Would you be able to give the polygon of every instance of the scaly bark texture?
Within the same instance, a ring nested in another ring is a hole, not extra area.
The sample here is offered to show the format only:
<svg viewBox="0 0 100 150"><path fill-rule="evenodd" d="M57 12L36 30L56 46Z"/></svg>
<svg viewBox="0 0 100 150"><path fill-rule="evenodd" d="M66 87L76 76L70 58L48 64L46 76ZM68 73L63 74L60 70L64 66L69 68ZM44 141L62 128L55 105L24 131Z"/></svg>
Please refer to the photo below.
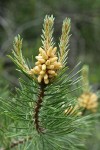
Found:
<svg viewBox="0 0 100 150"><path fill-rule="evenodd" d="M44 94L45 89L46 85L42 82L40 85L40 93L38 97L37 103L36 104L35 111L34 115L35 121L34 121L36 129L38 133L42 133L43 132L43 128L41 126L39 119L39 112L42 105Z"/></svg>
<svg viewBox="0 0 100 150"><path fill-rule="evenodd" d="M18 141L13 142L10 147L11 148L13 148L19 145L20 144L22 144L26 142L27 141L32 139L31 135L30 137L26 138L27 139L22 139Z"/></svg>

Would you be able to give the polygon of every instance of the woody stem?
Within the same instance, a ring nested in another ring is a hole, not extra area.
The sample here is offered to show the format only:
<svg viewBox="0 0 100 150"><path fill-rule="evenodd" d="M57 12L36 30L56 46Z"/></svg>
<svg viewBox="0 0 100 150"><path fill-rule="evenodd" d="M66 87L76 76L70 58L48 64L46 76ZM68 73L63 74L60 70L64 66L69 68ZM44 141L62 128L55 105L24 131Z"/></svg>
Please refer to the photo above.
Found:
<svg viewBox="0 0 100 150"><path fill-rule="evenodd" d="M43 129L40 124L39 117L39 112L42 105L43 97L44 97L45 85L46 84L42 83L40 85L40 91L36 105L35 110L34 116L35 120L36 121L34 121L37 132L39 133L43 131Z"/></svg>

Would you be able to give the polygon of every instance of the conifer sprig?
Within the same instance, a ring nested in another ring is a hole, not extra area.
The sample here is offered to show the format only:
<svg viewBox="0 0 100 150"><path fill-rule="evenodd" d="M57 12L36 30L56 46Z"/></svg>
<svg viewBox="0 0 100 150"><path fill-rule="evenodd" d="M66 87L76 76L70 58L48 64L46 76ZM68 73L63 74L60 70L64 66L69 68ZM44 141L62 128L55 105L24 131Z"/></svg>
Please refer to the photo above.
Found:
<svg viewBox="0 0 100 150"><path fill-rule="evenodd" d="M98 97L96 93L92 92L91 87L90 89L89 78L89 66L85 65L82 67L82 74L81 72L82 76L82 94L81 95L78 99L78 103L79 107L85 108L83 109L83 113L81 114L85 114L87 111L91 110L89 111L96 112L97 111L98 103Z"/></svg>
<svg viewBox="0 0 100 150"><path fill-rule="evenodd" d="M59 49L60 49L59 56L60 61L65 67L67 58L68 52L69 43L68 45L70 36L70 34L69 36L71 26L71 22L69 18L66 18L63 22L62 29L62 33L60 38Z"/></svg>
<svg viewBox="0 0 100 150"><path fill-rule="evenodd" d="M30 69L26 63L25 59L23 57L21 49L22 47L22 41L19 35L15 38L14 43L13 57L10 56L11 59L26 76L25 80L20 78L20 88L17 89L17 95L12 98L7 98L7 100L0 99L2 103L2 113L11 118L13 123L9 125L9 129L6 133L4 130L5 135L16 139L20 139L21 136L23 140L20 143L20 140L15 140L16 144L11 143L10 146L8 145L6 149L9 147L11 149L11 145L18 150L59 150L79 150L83 149L83 139L86 133L84 129L89 127L91 122L92 115L85 116L77 115L80 110L75 107L77 103L77 98L75 92L78 89L76 84L80 79L74 79L76 75L79 71L70 77L71 73L73 74L74 68L68 75L66 72L68 68L65 66L67 54L68 53L67 49L69 40L70 23L70 19L65 19L63 23L62 29L62 33L59 46L60 50L59 55L57 55L57 49L54 45L53 36L53 28L54 20L53 16L46 16L44 20L42 40L43 47L39 48L39 54L40 55L36 56L37 61L34 68Z"/></svg>
<svg viewBox="0 0 100 150"><path fill-rule="evenodd" d="M51 46L53 47L54 46L53 35L53 31L54 19L53 15L50 16L46 15L44 19L43 29L42 32L42 36L41 34L43 47L44 50L48 50Z"/></svg>
<svg viewBox="0 0 100 150"><path fill-rule="evenodd" d="M57 76L58 69L59 70L63 67L61 63L61 62L58 61L57 52L57 47L54 47L53 36L53 30L54 18L51 14L51 16L46 16L44 20L43 31L42 39L43 47L44 48L40 47L39 49L39 53L37 57L36 55L37 63L36 61L35 66L34 68L30 70L30 75L33 76L34 74L37 75L37 79L39 83L49 84L55 76Z"/></svg>
<svg viewBox="0 0 100 150"><path fill-rule="evenodd" d="M29 76L29 68L25 60L25 59L22 54L22 43L23 39L21 39L20 35L19 35L15 37L14 40L13 44L13 48L12 52L13 56L8 55L8 56L17 66L19 70L20 71L21 71L27 75Z"/></svg>
<svg viewBox="0 0 100 150"><path fill-rule="evenodd" d="M81 74L82 76L82 88L83 92L89 92L90 91L89 78L89 66L87 65L83 65Z"/></svg>

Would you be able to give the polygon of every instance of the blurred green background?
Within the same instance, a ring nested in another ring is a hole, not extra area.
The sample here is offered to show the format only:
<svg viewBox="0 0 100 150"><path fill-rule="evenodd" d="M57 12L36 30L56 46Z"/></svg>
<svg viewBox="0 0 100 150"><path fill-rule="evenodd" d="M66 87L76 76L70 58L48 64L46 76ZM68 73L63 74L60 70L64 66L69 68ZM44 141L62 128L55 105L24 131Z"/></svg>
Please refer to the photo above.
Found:
<svg viewBox="0 0 100 150"><path fill-rule="evenodd" d="M63 19L67 17L71 18L71 33L72 35L70 41L70 49L68 63L71 69L77 62L82 61L81 66L84 64L88 64L90 68L90 77L89 75L90 82L95 90L96 91L100 89L100 0L27 0L29 1L21 0L0 0L0 79L2 82L1 86L8 85L13 92L14 87L18 85L18 80L19 74L15 71L15 67L13 63L6 56L11 53L12 43L13 40L16 35L19 34L24 38L23 47L23 52L25 57L30 59L38 53L38 49L41 45L41 38L40 38L44 16L47 14L53 14L55 18L55 25L54 36L55 42L59 43L59 37L61 33L61 27ZM98 127L96 127L96 131L95 140L91 138L91 143L89 143L89 149L98 150L100 149L100 132L98 135ZM94 142L94 147L90 145Z"/></svg>

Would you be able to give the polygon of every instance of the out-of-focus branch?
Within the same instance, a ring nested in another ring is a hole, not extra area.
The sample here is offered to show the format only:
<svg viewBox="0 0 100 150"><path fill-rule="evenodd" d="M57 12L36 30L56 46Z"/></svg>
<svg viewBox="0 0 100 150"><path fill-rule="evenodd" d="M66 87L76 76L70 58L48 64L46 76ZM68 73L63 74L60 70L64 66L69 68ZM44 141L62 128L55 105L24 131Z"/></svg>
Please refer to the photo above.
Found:
<svg viewBox="0 0 100 150"><path fill-rule="evenodd" d="M19 145L23 144L28 141L32 139L32 137L30 135L28 138L20 139L17 141L12 142L10 146L8 147L11 149L17 147ZM0 148L0 150L7 150L9 148Z"/></svg>

